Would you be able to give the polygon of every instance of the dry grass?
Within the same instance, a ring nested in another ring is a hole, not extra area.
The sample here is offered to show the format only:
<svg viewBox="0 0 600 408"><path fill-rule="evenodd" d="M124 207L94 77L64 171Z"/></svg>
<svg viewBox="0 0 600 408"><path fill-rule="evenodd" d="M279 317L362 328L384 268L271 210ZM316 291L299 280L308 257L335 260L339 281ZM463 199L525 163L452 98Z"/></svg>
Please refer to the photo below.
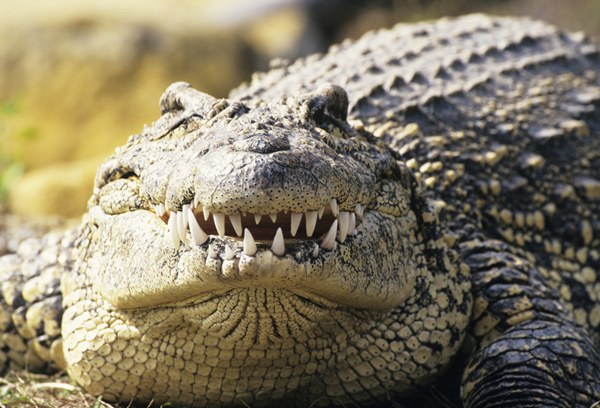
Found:
<svg viewBox="0 0 600 408"><path fill-rule="evenodd" d="M64 372L52 375L35 374L25 371L11 371L4 377L0 377L0 408L129 408L144 408L144 405L135 405L131 403L123 403L115 405L103 401L101 397L93 397L85 393L85 391L74 383ZM157 404L150 402L145 408L171 408L171 403Z"/></svg>
<svg viewBox="0 0 600 408"><path fill-rule="evenodd" d="M52 375L35 374L25 371L12 371L4 378L0 377L0 408L131 408L135 405L125 403L113 405L103 401L101 397L92 397L87 394L64 373ZM414 408L418 407L439 408L456 408L461 405L455 396L446 397L445 392L434 387L433 389L425 390L407 401L401 402L391 399L382 406L389 408ZM155 404L151 401L145 408L169 408L172 404ZM355 405L347 405L348 408L359 408Z"/></svg>
<svg viewBox="0 0 600 408"><path fill-rule="evenodd" d="M0 408L30 407L35 408L114 408L114 406L107 403L98 398L90 397L79 387L73 384L71 380L64 373L50 376L21 371L11 373L5 377L0 379Z"/></svg>

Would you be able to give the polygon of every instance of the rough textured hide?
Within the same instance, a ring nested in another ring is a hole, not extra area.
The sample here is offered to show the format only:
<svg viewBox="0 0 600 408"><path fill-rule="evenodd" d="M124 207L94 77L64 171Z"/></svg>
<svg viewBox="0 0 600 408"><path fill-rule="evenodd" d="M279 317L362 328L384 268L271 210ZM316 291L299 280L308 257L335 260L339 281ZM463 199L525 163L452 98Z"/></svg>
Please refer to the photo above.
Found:
<svg viewBox="0 0 600 408"><path fill-rule="evenodd" d="M232 92L229 100L217 100L180 82L169 87L161 99L162 118L133 137L99 168L87 215L78 230L25 243L16 254L1 258L0 363L7 368L26 365L39 370L63 366L82 387L109 400L170 402L192 406L327 406L376 405L438 381L461 348L468 354L460 395L466 407L558 406L587 407L600 399L600 361L597 338L600 315L598 272L600 268L600 98L598 49L583 36L565 33L538 21L473 15L374 32L289 65L283 63Z"/></svg>

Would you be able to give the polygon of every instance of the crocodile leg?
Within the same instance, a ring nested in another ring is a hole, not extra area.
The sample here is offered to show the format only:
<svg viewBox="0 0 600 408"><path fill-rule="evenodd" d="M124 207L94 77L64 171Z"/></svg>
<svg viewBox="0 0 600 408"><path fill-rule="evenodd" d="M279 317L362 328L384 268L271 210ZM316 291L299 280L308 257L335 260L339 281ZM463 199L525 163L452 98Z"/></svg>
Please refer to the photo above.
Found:
<svg viewBox="0 0 600 408"><path fill-rule="evenodd" d="M538 319L525 322L514 327L479 351L471 361L464 375L462 394L464 406L469 408L488 407L552 407L577 408L589 407L600 400L600 354L598 348L584 329L570 322L558 319L554 321Z"/></svg>
<svg viewBox="0 0 600 408"><path fill-rule="evenodd" d="M589 330L577 322L567 304L562 301L560 293L543 274L547 272L534 266L516 250L496 240L463 244L462 250L471 269L475 298L471 334L480 347L471 359L463 376L461 392L464 406L469 408L490 407L589 407L600 399L600 351Z"/></svg>

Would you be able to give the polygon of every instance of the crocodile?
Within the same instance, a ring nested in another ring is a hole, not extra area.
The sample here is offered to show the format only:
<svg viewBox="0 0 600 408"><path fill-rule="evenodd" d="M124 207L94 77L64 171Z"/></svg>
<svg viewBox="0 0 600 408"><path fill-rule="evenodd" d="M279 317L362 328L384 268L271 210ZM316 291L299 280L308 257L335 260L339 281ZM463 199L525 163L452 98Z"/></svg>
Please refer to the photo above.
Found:
<svg viewBox="0 0 600 408"><path fill-rule="evenodd" d="M21 367L39 371L63 369L88 392L110 401L171 404L198 407L237 406L368 406L409 403L414 393L446 382L464 407L589 407L600 401L600 89L598 48L584 34L564 32L548 24L527 19L470 15L379 30L294 62L280 60L220 100L180 82L171 85L160 99L161 117L121 147L99 167L88 209L78 227L24 241L15 253L0 258L0 372Z"/></svg>

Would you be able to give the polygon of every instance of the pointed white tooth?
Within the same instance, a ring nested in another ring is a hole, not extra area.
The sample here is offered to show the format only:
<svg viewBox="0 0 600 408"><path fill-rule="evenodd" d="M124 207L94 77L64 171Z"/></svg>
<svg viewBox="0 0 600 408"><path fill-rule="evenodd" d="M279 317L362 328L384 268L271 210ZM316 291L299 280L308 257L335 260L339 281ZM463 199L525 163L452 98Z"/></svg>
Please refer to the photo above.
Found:
<svg viewBox="0 0 600 408"><path fill-rule="evenodd" d="M319 247L316 243L312 253L312 255L315 259L319 254Z"/></svg>
<svg viewBox="0 0 600 408"><path fill-rule="evenodd" d="M332 199L330 202L331 210L334 216L337 217L339 213L339 207L336 199Z"/></svg>
<svg viewBox="0 0 600 408"><path fill-rule="evenodd" d="M168 225L169 234L175 248L179 248L180 242L180 238L178 233L177 220L177 216L175 212L171 211L170 214L169 218Z"/></svg>
<svg viewBox="0 0 600 408"><path fill-rule="evenodd" d="M212 246L214 245L210 245L208 249L208 257L214 259L218 259L218 251Z"/></svg>
<svg viewBox="0 0 600 408"><path fill-rule="evenodd" d="M302 219L302 213L292 213L291 216L291 226L290 231L293 238L296 234Z"/></svg>
<svg viewBox="0 0 600 408"><path fill-rule="evenodd" d="M208 221L208 219L210 215L210 211L205 207L202 208L204 209L202 209L205 222L207 219Z"/></svg>
<svg viewBox="0 0 600 408"><path fill-rule="evenodd" d="M231 214L229 217L232 225L238 237L241 237L243 232L240 213L234 213L236 214Z"/></svg>
<svg viewBox="0 0 600 408"><path fill-rule="evenodd" d="M224 238L225 234L225 215L221 213L217 213L213 214L213 220L219 236Z"/></svg>
<svg viewBox="0 0 600 408"><path fill-rule="evenodd" d="M225 258L226 260L230 260L234 258L235 256L235 252L228 246L230 245L225 245Z"/></svg>
<svg viewBox="0 0 600 408"><path fill-rule="evenodd" d="M189 208L187 215L190 231L195 245L199 246L203 244L208 240L208 236L201 228L197 221L193 211Z"/></svg>
<svg viewBox="0 0 600 408"><path fill-rule="evenodd" d="M182 207L182 213L183 217L184 229L187 229L188 223L187 216L186 216L188 211L190 210L190 204L184 204Z"/></svg>
<svg viewBox="0 0 600 408"><path fill-rule="evenodd" d="M195 194L193 201L193 208L197 208L199 203L199 197L196 195Z"/></svg>
<svg viewBox="0 0 600 408"><path fill-rule="evenodd" d="M332 250L334 249L336 244L335 240L336 234L338 227L338 219L334 220L329 230L325 236L322 240L320 246L325 249Z"/></svg>
<svg viewBox="0 0 600 408"><path fill-rule="evenodd" d="M164 214L168 211L166 211L166 207L164 203L160 203L159 206L159 212L161 213L161 217L165 215Z"/></svg>
<svg viewBox="0 0 600 408"><path fill-rule="evenodd" d="M271 250L273 253L279 256L283 256L285 252L285 247L283 235L281 227L280 229L279 227L272 242Z"/></svg>
<svg viewBox="0 0 600 408"><path fill-rule="evenodd" d="M355 211L354 211L356 215L357 216L362 218L363 213L363 209L361 204L359 203L360 204L356 204Z"/></svg>
<svg viewBox="0 0 600 408"><path fill-rule="evenodd" d="M345 240L347 236L349 223L349 213L345 211L341 211L338 218L339 220L339 227L338 240L343 243Z"/></svg>
<svg viewBox="0 0 600 408"><path fill-rule="evenodd" d="M154 205L155 214L159 217L162 215L159 212L159 205Z"/></svg>
<svg viewBox="0 0 600 408"><path fill-rule="evenodd" d="M187 243L187 235L186 237L187 229L187 218L182 211L178 211L176 214L177 220L177 226L178 234L180 239L183 243Z"/></svg>
<svg viewBox="0 0 600 408"><path fill-rule="evenodd" d="M355 235L355 234L356 228L355 230L356 224L356 217L355 213L350 213L350 220L348 230L348 235Z"/></svg>
<svg viewBox="0 0 600 408"><path fill-rule="evenodd" d="M253 256L255 255L257 251L257 247L255 241L253 237L248 229L244 229L243 251L245 255L249 256Z"/></svg>
<svg viewBox="0 0 600 408"><path fill-rule="evenodd" d="M296 252L295 257L298 262L301 262L303 258L302 253L303 252L300 251Z"/></svg>
<svg viewBox="0 0 600 408"><path fill-rule="evenodd" d="M317 220L318 212L319 211L308 211L305 213L306 221L306 233L307 237L311 237L313 235Z"/></svg>
<svg viewBox="0 0 600 408"><path fill-rule="evenodd" d="M269 216L272 222L275 223L276 223L277 219L277 215L276 213L274 214L270 214Z"/></svg>
<svg viewBox="0 0 600 408"><path fill-rule="evenodd" d="M259 214L255 214L254 217L254 219L257 226L260 222L262 217L263 216Z"/></svg>
<svg viewBox="0 0 600 408"><path fill-rule="evenodd" d="M325 209L324 205L323 207L321 207L318 211L318 218L321 219L324 213Z"/></svg>

